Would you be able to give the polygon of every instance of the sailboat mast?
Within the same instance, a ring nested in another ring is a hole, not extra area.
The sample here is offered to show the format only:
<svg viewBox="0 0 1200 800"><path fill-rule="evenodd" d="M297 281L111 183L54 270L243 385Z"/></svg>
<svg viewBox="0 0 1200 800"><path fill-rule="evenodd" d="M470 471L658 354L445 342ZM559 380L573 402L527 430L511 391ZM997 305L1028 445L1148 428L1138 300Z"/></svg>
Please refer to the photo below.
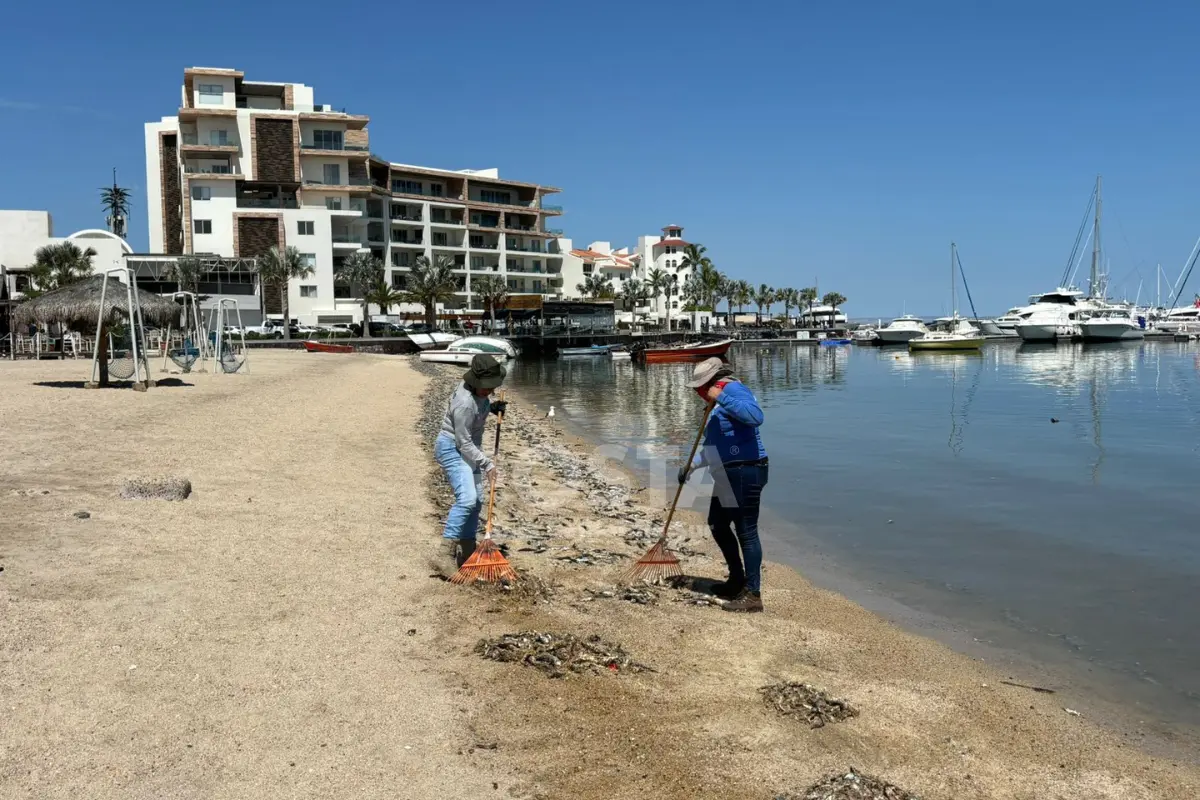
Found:
<svg viewBox="0 0 1200 800"><path fill-rule="evenodd" d="M1095 190L1096 194L1093 236L1093 247L1090 278L1089 295L1095 298L1098 285L1098 275L1101 246L1101 224L1102 202L1102 177L1097 174Z"/></svg>
<svg viewBox="0 0 1200 800"><path fill-rule="evenodd" d="M956 283L955 265L956 267L956 245L953 241L951 244L950 268L951 278L952 302L952 316L956 318L958 313L957 306Z"/></svg>

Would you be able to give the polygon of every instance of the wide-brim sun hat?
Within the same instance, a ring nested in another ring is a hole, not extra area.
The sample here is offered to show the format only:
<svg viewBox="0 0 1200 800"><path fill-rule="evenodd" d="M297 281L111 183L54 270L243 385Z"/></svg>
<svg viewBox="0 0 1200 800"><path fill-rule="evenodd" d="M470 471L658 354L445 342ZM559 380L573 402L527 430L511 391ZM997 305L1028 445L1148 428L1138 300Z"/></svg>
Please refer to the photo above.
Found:
<svg viewBox="0 0 1200 800"><path fill-rule="evenodd" d="M717 376L718 372L727 366L719 357L711 357L699 363L695 368L692 376L692 380L687 383L688 387L693 389L701 387L713 381Z"/></svg>
<svg viewBox="0 0 1200 800"><path fill-rule="evenodd" d="M465 373L463 379L468 386L477 389L491 389L500 386L503 382L507 373L506 367L493 356L486 354L477 354L473 358L468 369Z"/></svg>

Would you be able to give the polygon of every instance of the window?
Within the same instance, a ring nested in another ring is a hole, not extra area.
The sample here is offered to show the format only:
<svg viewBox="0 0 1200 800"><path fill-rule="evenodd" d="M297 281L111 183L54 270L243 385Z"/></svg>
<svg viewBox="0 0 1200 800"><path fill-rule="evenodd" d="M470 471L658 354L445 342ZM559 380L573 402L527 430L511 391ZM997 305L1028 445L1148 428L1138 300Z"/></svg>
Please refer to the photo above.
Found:
<svg viewBox="0 0 1200 800"><path fill-rule="evenodd" d="M193 219L193 234L212 234L212 220L197 219Z"/></svg>
<svg viewBox="0 0 1200 800"><path fill-rule="evenodd" d="M304 221L302 220L297 222L297 235L314 235L314 221Z"/></svg>
<svg viewBox="0 0 1200 800"><path fill-rule="evenodd" d="M219 105L223 104L223 98L224 90L222 85L218 84L201 84L198 86L199 104L210 105Z"/></svg>
<svg viewBox="0 0 1200 800"><path fill-rule="evenodd" d="M397 179L392 181L392 191L405 194L423 194L422 182L418 181L402 180Z"/></svg>
<svg viewBox="0 0 1200 800"><path fill-rule="evenodd" d="M323 167L323 182L327 185L341 185L340 172L340 165L336 164L325 164Z"/></svg>
<svg viewBox="0 0 1200 800"><path fill-rule="evenodd" d="M483 257L479 257L473 256L471 259L471 269L485 269L485 262Z"/></svg>
<svg viewBox="0 0 1200 800"><path fill-rule="evenodd" d="M435 232L432 235L432 243L436 246L447 246L447 237L445 233Z"/></svg>
<svg viewBox="0 0 1200 800"><path fill-rule="evenodd" d="M317 298L317 285L300 285L300 297L305 298Z"/></svg>
<svg viewBox="0 0 1200 800"><path fill-rule="evenodd" d="M327 197L325 199L325 203L327 210L333 210L338 211L342 210L342 198Z"/></svg>
<svg viewBox="0 0 1200 800"><path fill-rule="evenodd" d="M541 279L534 279L532 282L533 291L541 293L543 287Z"/></svg>
<svg viewBox="0 0 1200 800"><path fill-rule="evenodd" d="M506 265L508 270L520 271L520 269L518 260L512 259L507 259L507 263Z"/></svg>
<svg viewBox="0 0 1200 800"><path fill-rule="evenodd" d="M225 146L229 144L228 138L228 134L226 130L210 130L209 142L211 146Z"/></svg>
<svg viewBox="0 0 1200 800"><path fill-rule="evenodd" d="M191 188L191 199L194 201L205 201L211 199L211 187L193 185Z"/></svg>
<svg viewBox="0 0 1200 800"><path fill-rule="evenodd" d="M443 197L443 185L435 183L430 183L430 195L436 197Z"/></svg>
<svg viewBox="0 0 1200 800"><path fill-rule="evenodd" d="M392 288L396 290L402 290L406 288L407 282L407 276L402 274L392 273L391 280Z"/></svg>
<svg viewBox="0 0 1200 800"><path fill-rule="evenodd" d="M507 288L510 290L518 290L518 283L515 279L511 279L507 281Z"/></svg>
<svg viewBox="0 0 1200 800"><path fill-rule="evenodd" d="M316 266L316 253L301 253L300 255L303 263L306 267L315 268Z"/></svg>
<svg viewBox="0 0 1200 800"><path fill-rule="evenodd" d="M510 204L510 193L506 192L490 190L481 190L480 197L482 202L500 204Z"/></svg>
<svg viewBox="0 0 1200 800"><path fill-rule="evenodd" d="M534 260L532 263L532 268L533 272L538 273L542 272L542 262L539 260Z"/></svg>
<svg viewBox="0 0 1200 800"><path fill-rule="evenodd" d="M318 149L333 150L343 150L343 132L334 130L314 130L313 135L314 147Z"/></svg>

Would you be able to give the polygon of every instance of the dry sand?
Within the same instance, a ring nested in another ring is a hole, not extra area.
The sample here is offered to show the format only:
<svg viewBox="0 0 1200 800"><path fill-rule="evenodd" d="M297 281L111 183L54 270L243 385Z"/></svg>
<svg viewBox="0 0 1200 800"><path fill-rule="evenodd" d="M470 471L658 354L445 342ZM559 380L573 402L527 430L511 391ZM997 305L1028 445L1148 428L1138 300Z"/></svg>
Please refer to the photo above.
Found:
<svg viewBox="0 0 1200 800"><path fill-rule="evenodd" d="M447 569L436 544L445 492L430 458L421 397L430 380L401 357L254 353L249 376L183 376L188 385L141 393L37 387L33 381L82 379L82 363L0 363L0 400L5 448L0 490L0 797L266 797L769 798L853 765L933 799L1188 798L1200 797L1200 769L1151 757L1063 707L1067 700L997 683L1005 676L929 640L907 634L839 596L815 589L793 570L768 566L764 615L742 616L680 602L687 594L662 589L654 606L586 595L614 584L622 563L588 565L559 559L575 551L639 555L630 530L652 531L662 503L614 467L587 471L591 453L516 403L505 427L497 523L514 564L554 588L551 596L456 587L429 575ZM657 671L550 679L536 670L481 660L472 650L478 638L526 629L603 635ZM767 710L757 689L780 679L810 682L852 702L860 716L815 730ZM183 502L121 500L123 478L159 475L186 476L195 492ZM689 573L722 577L699 521L689 513L679 527ZM447 379L433 378L433 402L443 405Z"/></svg>

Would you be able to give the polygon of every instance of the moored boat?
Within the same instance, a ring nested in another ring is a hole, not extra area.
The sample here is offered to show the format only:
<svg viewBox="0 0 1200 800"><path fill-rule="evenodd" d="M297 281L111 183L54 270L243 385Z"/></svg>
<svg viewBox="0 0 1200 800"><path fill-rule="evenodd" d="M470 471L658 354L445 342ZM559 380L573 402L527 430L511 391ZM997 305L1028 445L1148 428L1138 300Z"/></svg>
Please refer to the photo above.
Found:
<svg viewBox="0 0 1200 800"><path fill-rule="evenodd" d="M408 339L420 349L425 350L444 348L461 338L455 334L448 333L440 331L433 331L429 333L413 333L407 334Z"/></svg>
<svg viewBox="0 0 1200 800"><path fill-rule="evenodd" d="M311 340L306 340L302 342L306 352L345 353L353 353L355 349L352 345L336 344Z"/></svg>
<svg viewBox="0 0 1200 800"><path fill-rule="evenodd" d="M557 351L559 356L603 356L608 355L613 346L608 345L594 344L588 347L566 348L561 348Z"/></svg>
<svg viewBox="0 0 1200 800"><path fill-rule="evenodd" d="M910 340L908 344L910 352L929 351L952 351L975 350L980 349L984 342L984 337L977 334L931 332L918 339Z"/></svg>
<svg viewBox="0 0 1200 800"><path fill-rule="evenodd" d="M886 326L876 331L878 343L886 345L891 344L902 344L924 335L928 330L920 319L912 315L905 315L894 319Z"/></svg>
<svg viewBox="0 0 1200 800"><path fill-rule="evenodd" d="M699 361L713 357L723 357L733 342L732 338L706 344L686 345L671 347L640 348L634 351L634 359L644 364Z"/></svg>
<svg viewBox="0 0 1200 800"><path fill-rule="evenodd" d="M1084 342L1095 342L1135 341L1144 339L1145 335L1144 324L1134 317L1132 311L1124 309L1105 310L1079 324Z"/></svg>
<svg viewBox="0 0 1200 800"><path fill-rule="evenodd" d="M491 355L502 361L517 357L516 348L508 341L502 338L486 336L470 336L456 339L444 350L426 350L420 353L421 362L433 363L469 364L474 356L482 353Z"/></svg>

